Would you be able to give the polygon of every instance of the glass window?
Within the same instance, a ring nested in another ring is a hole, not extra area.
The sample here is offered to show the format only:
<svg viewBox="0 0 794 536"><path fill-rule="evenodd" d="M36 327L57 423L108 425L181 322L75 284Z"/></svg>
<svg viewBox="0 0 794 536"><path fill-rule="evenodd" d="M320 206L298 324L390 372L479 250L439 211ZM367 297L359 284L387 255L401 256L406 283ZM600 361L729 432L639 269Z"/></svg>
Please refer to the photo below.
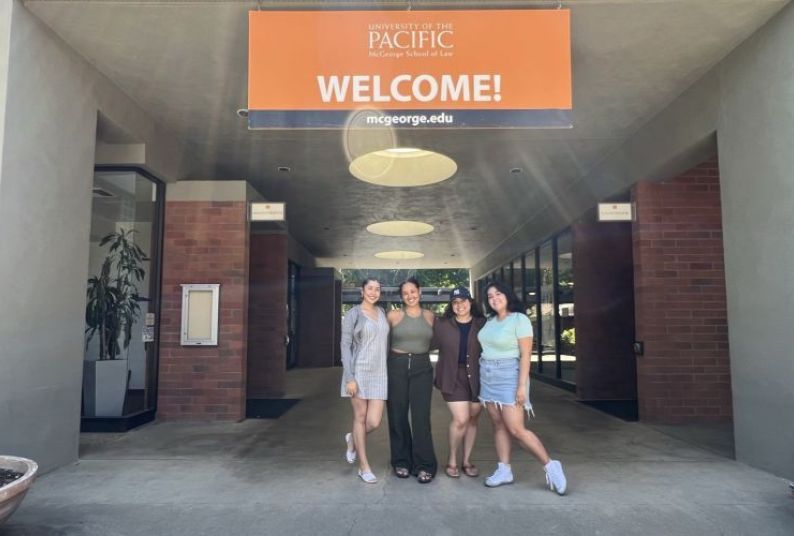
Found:
<svg viewBox="0 0 794 536"><path fill-rule="evenodd" d="M558 285L557 289L560 326L560 379L571 382L575 382L575 367L576 363L574 311L574 290L572 236L571 231L566 231L557 238L557 257Z"/></svg>
<svg viewBox="0 0 794 536"><path fill-rule="evenodd" d="M548 241L540 247L539 271L540 283L540 303L541 325L540 339L541 349L541 359L539 363L538 372L556 378L556 367L557 343L554 304L554 261L552 241Z"/></svg>
<svg viewBox="0 0 794 536"><path fill-rule="evenodd" d="M538 346L540 338L541 329L538 314L539 308L537 288L537 284L536 253L534 251L527 253L524 257L523 284L523 299L525 306L525 311L532 323L534 336L533 341L532 367L535 372L538 372Z"/></svg>
<svg viewBox="0 0 794 536"><path fill-rule="evenodd" d="M154 408L156 397L156 360L157 344L155 338L159 270L160 202L161 195L157 183L136 171L96 171L94 178L86 311L86 337L83 394L83 417L119 417Z"/></svg>
<svg viewBox="0 0 794 536"><path fill-rule="evenodd" d="M524 303L523 281L522 268L522 257L517 257L512 263L512 287L516 296Z"/></svg>
<svg viewBox="0 0 794 536"><path fill-rule="evenodd" d="M512 288L513 284L513 278L512 265L509 263L502 268L503 275L504 273L503 282L508 288Z"/></svg>

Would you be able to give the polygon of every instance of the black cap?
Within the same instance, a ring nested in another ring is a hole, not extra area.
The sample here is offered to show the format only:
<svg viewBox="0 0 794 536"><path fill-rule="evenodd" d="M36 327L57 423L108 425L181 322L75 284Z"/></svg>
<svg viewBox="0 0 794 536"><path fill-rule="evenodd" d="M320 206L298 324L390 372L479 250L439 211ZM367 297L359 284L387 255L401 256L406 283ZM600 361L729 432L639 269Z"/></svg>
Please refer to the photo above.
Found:
<svg viewBox="0 0 794 536"><path fill-rule="evenodd" d="M450 294L450 302L456 299L471 299L471 295L469 291L466 287L459 286L459 287L454 288Z"/></svg>

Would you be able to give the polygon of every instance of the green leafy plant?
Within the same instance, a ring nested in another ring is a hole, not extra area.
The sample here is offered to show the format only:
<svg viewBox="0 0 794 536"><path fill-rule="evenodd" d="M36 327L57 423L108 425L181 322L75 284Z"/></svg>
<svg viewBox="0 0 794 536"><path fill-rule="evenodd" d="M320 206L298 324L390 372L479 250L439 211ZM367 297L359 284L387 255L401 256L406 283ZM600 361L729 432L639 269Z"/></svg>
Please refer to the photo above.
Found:
<svg viewBox="0 0 794 536"><path fill-rule="evenodd" d="M575 354L575 347L576 343L575 328L572 328L567 329L563 330L560 337L561 341L561 349L562 353L571 355Z"/></svg>
<svg viewBox="0 0 794 536"><path fill-rule="evenodd" d="M94 336L99 335L99 360L116 359L123 349L128 349L131 340L133 324L140 315L139 297L137 285L146 276L142 266L145 256L144 252L134 241L135 230L120 230L110 233L100 240L100 247L108 246L108 254L102 264L99 274L88 279L86 313L86 343L90 342Z"/></svg>

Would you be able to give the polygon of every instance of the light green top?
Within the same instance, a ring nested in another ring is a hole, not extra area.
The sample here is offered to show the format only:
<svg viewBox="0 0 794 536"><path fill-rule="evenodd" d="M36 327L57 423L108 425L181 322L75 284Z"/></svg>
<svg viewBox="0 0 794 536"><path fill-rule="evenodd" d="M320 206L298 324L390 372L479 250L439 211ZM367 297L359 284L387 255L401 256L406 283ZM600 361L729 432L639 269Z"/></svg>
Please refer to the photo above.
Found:
<svg viewBox="0 0 794 536"><path fill-rule="evenodd" d="M508 315L505 319L500 321L496 316L490 318L478 334L478 339L482 347L482 359L491 359L520 358L520 353L518 339L532 337L533 333L532 325L528 317L522 313L515 312Z"/></svg>

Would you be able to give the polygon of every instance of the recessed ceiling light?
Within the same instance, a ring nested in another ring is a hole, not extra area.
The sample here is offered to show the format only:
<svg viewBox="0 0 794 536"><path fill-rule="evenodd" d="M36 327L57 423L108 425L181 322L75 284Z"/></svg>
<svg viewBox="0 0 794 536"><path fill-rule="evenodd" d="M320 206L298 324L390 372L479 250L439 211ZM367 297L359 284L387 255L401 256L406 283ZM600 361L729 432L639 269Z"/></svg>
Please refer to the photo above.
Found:
<svg viewBox="0 0 794 536"><path fill-rule="evenodd" d="M388 149L371 152L358 157L351 162L349 170L352 175L363 181L382 186L397 187L410 187L430 185L450 178L457 170L457 165L454 160L440 153L414 148L397 148Z"/></svg>
<svg viewBox="0 0 794 536"><path fill-rule="evenodd" d="M236 112L239 117L243 118L247 118L249 114L249 113L248 109L238 109Z"/></svg>
<svg viewBox="0 0 794 536"><path fill-rule="evenodd" d="M415 221L385 221L372 224L367 227L367 231L371 233L383 236L395 236L399 237L416 236L426 234L432 232L434 228L431 224Z"/></svg>
<svg viewBox="0 0 794 536"><path fill-rule="evenodd" d="M376 253L375 257L382 259L399 260L417 259L424 257L424 254L420 252L410 251L394 250L396 251L385 251Z"/></svg>
<svg viewBox="0 0 794 536"><path fill-rule="evenodd" d="M422 151L421 149L409 147L397 147L393 148L385 149L385 152L396 154L404 154L418 152Z"/></svg>

